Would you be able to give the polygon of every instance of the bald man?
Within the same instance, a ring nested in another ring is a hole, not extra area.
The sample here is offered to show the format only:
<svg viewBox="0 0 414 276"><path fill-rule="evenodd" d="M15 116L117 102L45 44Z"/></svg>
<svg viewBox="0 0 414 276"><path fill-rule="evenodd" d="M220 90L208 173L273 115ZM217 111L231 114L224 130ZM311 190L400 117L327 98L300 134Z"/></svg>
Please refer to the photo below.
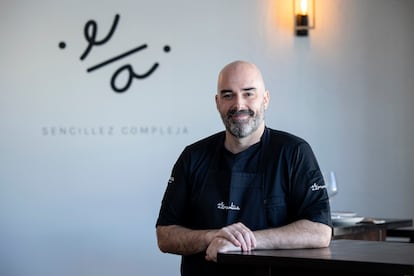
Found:
<svg viewBox="0 0 414 276"><path fill-rule="evenodd" d="M225 126L225 130L187 146L181 154L174 166L162 203L156 226L158 245L161 251L182 255L181 275L223 275L234 272L237 268L222 267L216 263L217 253L235 250L246 251L261 249L283 249L328 247L330 243L332 230L329 201L323 178L316 159L309 144L301 138L285 132L272 129L266 126L264 115L269 104L270 96L260 71L255 64L243 61L235 61L225 66L219 74L215 100L217 109Z"/></svg>

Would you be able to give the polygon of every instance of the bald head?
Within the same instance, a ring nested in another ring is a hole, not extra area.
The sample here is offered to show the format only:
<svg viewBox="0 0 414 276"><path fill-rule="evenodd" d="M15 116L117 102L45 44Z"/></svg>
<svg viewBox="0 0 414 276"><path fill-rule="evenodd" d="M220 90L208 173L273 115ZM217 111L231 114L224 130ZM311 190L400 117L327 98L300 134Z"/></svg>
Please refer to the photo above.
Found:
<svg viewBox="0 0 414 276"><path fill-rule="evenodd" d="M235 61L228 64L220 71L218 78L218 84L217 91L219 94L222 89L226 89L231 86L237 83L238 84L249 86L253 85L257 89L263 92L265 91L265 86L263 78L261 72L255 64L244 61Z"/></svg>
<svg viewBox="0 0 414 276"><path fill-rule="evenodd" d="M250 142L256 142L260 137L264 130L264 113L267 108L269 101L269 94L265 87L261 72L254 64L243 61L235 61L225 66L219 73L216 100L216 105L227 131L228 137L234 137L230 139L249 139ZM226 141L230 141L228 138Z"/></svg>

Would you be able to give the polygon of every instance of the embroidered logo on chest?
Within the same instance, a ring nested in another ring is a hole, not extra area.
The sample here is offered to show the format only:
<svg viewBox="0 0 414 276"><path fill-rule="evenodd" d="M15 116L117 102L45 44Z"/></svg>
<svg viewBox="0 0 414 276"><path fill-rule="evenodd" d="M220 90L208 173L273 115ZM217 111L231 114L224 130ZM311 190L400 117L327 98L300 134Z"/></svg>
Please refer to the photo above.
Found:
<svg viewBox="0 0 414 276"><path fill-rule="evenodd" d="M230 205L225 205L223 201L219 203L217 203L217 208L223 210L234 210L239 211L240 209L240 207L236 205L235 205L232 201Z"/></svg>

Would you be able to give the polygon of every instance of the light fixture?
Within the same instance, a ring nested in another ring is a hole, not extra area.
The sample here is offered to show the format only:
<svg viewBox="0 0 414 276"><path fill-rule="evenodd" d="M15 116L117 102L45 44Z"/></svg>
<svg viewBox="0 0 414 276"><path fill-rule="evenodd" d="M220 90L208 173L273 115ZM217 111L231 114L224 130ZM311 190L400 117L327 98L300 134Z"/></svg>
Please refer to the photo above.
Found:
<svg viewBox="0 0 414 276"><path fill-rule="evenodd" d="M311 29L315 28L315 0L292 0L294 1L293 10L294 8L295 27L295 31L297 36L308 36L308 30Z"/></svg>

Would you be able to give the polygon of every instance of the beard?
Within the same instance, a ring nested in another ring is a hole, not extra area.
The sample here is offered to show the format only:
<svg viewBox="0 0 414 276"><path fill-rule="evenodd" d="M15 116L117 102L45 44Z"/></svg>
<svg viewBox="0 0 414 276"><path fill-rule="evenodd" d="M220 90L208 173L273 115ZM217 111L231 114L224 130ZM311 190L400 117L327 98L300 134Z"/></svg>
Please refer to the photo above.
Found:
<svg viewBox="0 0 414 276"><path fill-rule="evenodd" d="M265 108L263 103L257 113L250 109L245 109L241 110L233 109L229 110L226 114L221 114L222 120L225 126L226 130L230 132L234 137L239 138L243 138L248 136L256 131L260 126L264 119L264 112ZM248 115L248 118L243 120L235 120L232 116L244 115Z"/></svg>

